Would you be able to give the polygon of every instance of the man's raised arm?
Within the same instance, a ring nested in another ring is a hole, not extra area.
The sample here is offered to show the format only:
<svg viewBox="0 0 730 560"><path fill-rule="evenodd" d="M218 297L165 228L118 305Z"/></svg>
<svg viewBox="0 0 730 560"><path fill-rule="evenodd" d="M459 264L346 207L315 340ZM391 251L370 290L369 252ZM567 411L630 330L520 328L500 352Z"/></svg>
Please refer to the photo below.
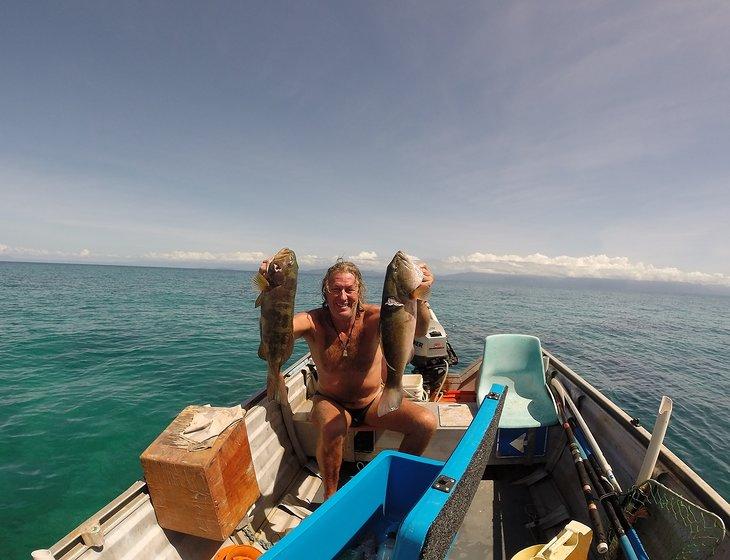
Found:
<svg viewBox="0 0 730 560"><path fill-rule="evenodd" d="M308 335L313 332L314 325L309 312L300 312L293 316L293 336L295 340L302 337L308 338Z"/></svg>

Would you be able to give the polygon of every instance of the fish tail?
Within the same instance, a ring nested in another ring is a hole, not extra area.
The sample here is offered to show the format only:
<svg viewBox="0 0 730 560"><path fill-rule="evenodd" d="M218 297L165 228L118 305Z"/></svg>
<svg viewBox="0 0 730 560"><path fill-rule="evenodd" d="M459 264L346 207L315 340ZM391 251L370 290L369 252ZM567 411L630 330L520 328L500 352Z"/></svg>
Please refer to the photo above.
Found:
<svg viewBox="0 0 730 560"><path fill-rule="evenodd" d="M396 386L386 386L384 389L380 399L377 412L379 417L383 416L398 409L402 401L403 394L401 388Z"/></svg>
<svg viewBox="0 0 730 560"><path fill-rule="evenodd" d="M284 383L283 376L280 372L280 368L275 368L270 364L269 364L267 376L267 396L271 402L272 401L279 402L281 385Z"/></svg>

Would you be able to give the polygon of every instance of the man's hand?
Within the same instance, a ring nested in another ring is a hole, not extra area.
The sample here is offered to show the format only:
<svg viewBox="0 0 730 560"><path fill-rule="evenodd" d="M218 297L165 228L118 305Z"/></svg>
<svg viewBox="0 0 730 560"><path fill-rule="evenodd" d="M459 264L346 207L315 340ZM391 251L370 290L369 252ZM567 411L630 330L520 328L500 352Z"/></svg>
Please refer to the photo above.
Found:
<svg viewBox="0 0 730 560"><path fill-rule="evenodd" d="M420 285L411 293L411 297L424 302L427 301L430 295L430 288L434 281L434 277L427 264L423 263L419 263L418 265L424 275Z"/></svg>
<svg viewBox="0 0 730 560"><path fill-rule="evenodd" d="M421 286L425 286L430 288L434 281L434 276L430 269L426 263L419 263L419 267L423 273L424 277L421 283Z"/></svg>

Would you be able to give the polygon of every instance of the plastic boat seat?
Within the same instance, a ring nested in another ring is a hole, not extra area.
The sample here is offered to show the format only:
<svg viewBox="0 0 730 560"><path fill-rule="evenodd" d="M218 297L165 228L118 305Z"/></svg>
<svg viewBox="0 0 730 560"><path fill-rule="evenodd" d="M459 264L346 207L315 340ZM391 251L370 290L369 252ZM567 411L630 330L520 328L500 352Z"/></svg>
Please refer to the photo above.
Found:
<svg viewBox="0 0 730 560"><path fill-rule="evenodd" d="M558 420L555 404L546 383L545 372L540 341L537 337L519 334L499 334L486 337L483 360L477 382L477 402L481 403L493 383L505 385L509 390L499 424L499 428L535 428L556 425Z"/></svg>
<svg viewBox="0 0 730 560"><path fill-rule="evenodd" d="M263 556L267 560L311 557L315 550L318 558L334 558L366 528L374 534L384 534L399 524L392 560L418 558L444 558L472 500L495 440L499 416L505 401L505 387L495 386L491 395L480 408L469 427L446 462L406 454L395 451L383 451L372 461Z"/></svg>

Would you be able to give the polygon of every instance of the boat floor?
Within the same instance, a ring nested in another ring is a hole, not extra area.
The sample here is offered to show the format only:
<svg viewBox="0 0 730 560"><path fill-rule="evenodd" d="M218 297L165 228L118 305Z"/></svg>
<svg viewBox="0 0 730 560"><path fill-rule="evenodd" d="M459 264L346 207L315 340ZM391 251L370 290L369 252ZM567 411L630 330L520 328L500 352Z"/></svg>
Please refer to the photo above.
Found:
<svg viewBox="0 0 730 560"><path fill-rule="evenodd" d="M492 479L485 479L481 481L447 558L464 560L475 559L508 559L524 548L540 542L546 542L562 528L567 513L560 499L556 499L554 485L549 483L550 479L539 467L513 467L506 469L488 469L486 475ZM302 518L322 504L323 490L321 479L303 468L279 506L273 510L261 528L268 540L277 541L287 532L300 523ZM341 473L341 487L359 470L355 463L344 463ZM521 481L537 478L542 484L526 484ZM540 501L553 504L555 508L540 506ZM538 521L541 517L549 520L541 525ZM551 515L557 522L553 525L549 519Z"/></svg>

